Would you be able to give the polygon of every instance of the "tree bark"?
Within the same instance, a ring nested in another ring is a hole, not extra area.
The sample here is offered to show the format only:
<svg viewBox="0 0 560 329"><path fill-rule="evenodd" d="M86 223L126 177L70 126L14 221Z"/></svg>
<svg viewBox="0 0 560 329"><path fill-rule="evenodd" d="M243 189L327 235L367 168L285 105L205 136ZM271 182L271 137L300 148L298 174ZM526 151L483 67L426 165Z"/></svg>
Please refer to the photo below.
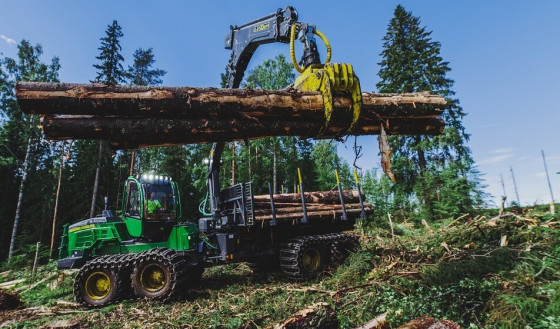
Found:
<svg viewBox="0 0 560 329"><path fill-rule="evenodd" d="M286 119L263 123L237 119L221 120L209 120L133 118L86 116L45 115L42 119L42 128L46 137L51 140L80 139L106 139L112 148L119 149L124 149L197 143L207 143L221 141L243 140L279 136L298 136L302 138L312 138L318 136L323 123L316 121L299 121ZM440 119L434 118L427 118L415 119L388 119L387 134L407 134L416 135L425 134L434 135L440 133L444 125ZM380 125L376 123L368 124L364 119L364 124L354 129L351 134L356 135L374 135L380 133ZM325 133L319 137L324 138L335 137L345 133L346 127L330 125Z"/></svg>
<svg viewBox="0 0 560 329"><path fill-rule="evenodd" d="M15 216L14 217L14 222L8 255L8 259L12 258L15 248L15 242L21 214L21 209L23 200L24 192L25 185L27 180L29 165L31 154L31 149L33 140L31 130L29 133L26 150L25 157L22 170L22 178L20 184ZM32 123L30 128L32 129L33 121L33 116L29 119Z"/></svg>
<svg viewBox="0 0 560 329"><path fill-rule="evenodd" d="M279 91L266 90L169 87L114 86L99 84L62 84L27 82L17 82L16 92L21 108L27 113L39 113L45 116L42 122L46 137L52 140L60 140L73 138L88 139L108 139L112 148L129 148L224 141L228 141L277 136L298 136L304 138L334 138L344 135L371 135L380 133L382 123L387 134L439 134L445 125L439 117L446 105L445 98L427 93L403 94L377 94L363 93L361 113L358 122L351 131L347 130L353 118L351 99L346 95L335 95L333 100L334 110L327 129L321 134L322 128L326 125L322 95L316 92L303 92L291 89Z"/></svg>
<svg viewBox="0 0 560 329"><path fill-rule="evenodd" d="M143 117L164 117L209 118L228 117L246 114L256 117L266 115L296 118L301 116L323 118L323 100L320 92L302 92L294 89L284 90L225 89L213 88L129 86L94 84L78 84L27 82L17 82L15 89L20 106L25 113L42 114L104 115L123 116L139 115ZM447 103L443 97L427 93L388 94L362 93L362 113L372 112L383 117L436 117L440 115ZM352 114L352 103L348 96L335 95L333 101L335 109L334 113L342 111Z"/></svg>
<svg viewBox="0 0 560 329"><path fill-rule="evenodd" d="M323 204L336 203L340 203L338 191L317 191L313 192L304 192L306 204L319 203ZM285 194L277 194L273 195L274 202L280 207L282 203L301 204L301 197L300 193L287 193ZM344 202L347 203L355 203L359 202L358 190L344 190L342 191ZM255 203L265 203L270 201L269 195L257 195L253 197Z"/></svg>
<svg viewBox="0 0 560 329"><path fill-rule="evenodd" d="M96 172L93 190L92 197L90 212L90 218L93 218L95 215L95 208L98 191L99 180L100 176L101 165L102 165L103 142L102 139L99 143L98 161L97 162Z"/></svg>
<svg viewBox="0 0 560 329"><path fill-rule="evenodd" d="M324 211L308 211L306 216L310 219L327 218L334 218L342 214L342 210L328 210ZM284 214L276 214L276 220L288 220L302 218L303 216L303 211ZM272 215L262 215L260 216L255 216L255 220L260 221L268 220L272 220ZM362 212L361 208L354 209L348 209L346 214L358 214ZM370 213L373 209L369 207L365 207L365 212Z"/></svg>

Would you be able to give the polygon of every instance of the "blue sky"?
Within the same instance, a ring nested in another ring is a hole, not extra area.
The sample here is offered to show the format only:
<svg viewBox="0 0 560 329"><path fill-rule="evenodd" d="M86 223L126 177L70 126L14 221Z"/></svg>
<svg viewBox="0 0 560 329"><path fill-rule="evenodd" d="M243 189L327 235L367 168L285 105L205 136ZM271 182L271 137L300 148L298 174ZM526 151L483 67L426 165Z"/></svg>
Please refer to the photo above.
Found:
<svg viewBox="0 0 560 329"><path fill-rule="evenodd" d="M513 168L522 204L549 202L550 198L540 151L545 151L556 200L560 200L560 136L560 104L556 101L560 88L560 19L560 1L452 1L444 0L422 1L307 1L295 2L271 1L61 1L20 1L4 0L0 5L0 52L12 58L16 52L16 43L25 38L44 47L45 57L60 56L62 66L60 77L63 82L86 82L95 77L94 62L98 53L99 39L113 19L117 19L124 32L122 40L123 54L128 65L135 49L153 47L158 67L168 71L163 85L218 86L220 77L229 58L229 52L222 47L230 25L241 24L273 12L288 5L296 6L300 21L312 23L328 36L333 48L333 61L353 63L364 91L375 91L383 36L395 7L399 3L421 19L422 24L433 32L432 38L442 43L442 55L452 69L449 76L456 81L454 89L468 115L463 122L471 138L469 144L476 162L496 203L502 193L500 174L504 177L506 192L510 201L516 199L509 167ZM364 156L358 163L365 169L379 167L376 137L361 137L357 141L364 146ZM253 66L279 53L288 54L288 45L269 45L259 48L252 61ZM339 152L352 163L353 158L351 138L346 146L340 145Z"/></svg>

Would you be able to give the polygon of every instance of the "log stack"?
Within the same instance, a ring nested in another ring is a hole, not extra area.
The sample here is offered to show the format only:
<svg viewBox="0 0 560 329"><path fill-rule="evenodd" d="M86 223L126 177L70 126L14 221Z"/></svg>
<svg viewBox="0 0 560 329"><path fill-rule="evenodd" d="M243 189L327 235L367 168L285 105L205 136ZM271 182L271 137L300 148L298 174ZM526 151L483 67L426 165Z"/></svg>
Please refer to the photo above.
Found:
<svg viewBox="0 0 560 329"><path fill-rule="evenodd" d="M93 84L82 84L18 82L16 86L16 95L21 108L26 114L40 114L42 118L42 129L49 140L80 139L106 139L113 148L120 149L182 144L253 139L274 136L298 136L302 138L334 138L346 135L379 135L382 126L387 134L435 135L441 132L444 126L440 116L447 104L443 97L426 93L400 94L384 94L362 93L362 107L358 123L349 132L348 128L354 116L349 95L333 95L334 110L326 131L321 131L325 124L322 95L317 92L303 92L292 89L277 91L263 90L178 87L152 87Z"/></svg>
<svg viewBox="0 0 560 329"><path fill-rule="evenodd" d="M304 192L308 219L337 220L343 213L338 191L320 191L316 192ZM300 193L291 193L289 194L277 194L273 195L276 217L277 221L291 221L303 218L303 206ZM270 199L270 195L256 195L254 199L255 221L269 221L273 219ZM347 215L351 218L355 218L359 216L362 210L357 190L343 190L342 193ZM371 203L364 202L364 210L367 215L373 211Z"/></svg>

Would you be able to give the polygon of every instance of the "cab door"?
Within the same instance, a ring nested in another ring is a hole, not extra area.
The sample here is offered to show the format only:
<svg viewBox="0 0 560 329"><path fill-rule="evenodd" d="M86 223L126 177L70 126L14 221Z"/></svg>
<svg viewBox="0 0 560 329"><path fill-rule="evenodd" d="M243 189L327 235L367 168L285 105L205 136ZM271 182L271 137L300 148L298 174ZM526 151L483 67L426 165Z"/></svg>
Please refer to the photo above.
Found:
<svg viewBox="0 0 560 329"><path fill-rule="evenodd" d="M133 178L129 178L125 184L125 190L123 204L123 215L126 226L129 233L132 237L140 237L142 233L143 198L142 188L140 182Z"/></svg>

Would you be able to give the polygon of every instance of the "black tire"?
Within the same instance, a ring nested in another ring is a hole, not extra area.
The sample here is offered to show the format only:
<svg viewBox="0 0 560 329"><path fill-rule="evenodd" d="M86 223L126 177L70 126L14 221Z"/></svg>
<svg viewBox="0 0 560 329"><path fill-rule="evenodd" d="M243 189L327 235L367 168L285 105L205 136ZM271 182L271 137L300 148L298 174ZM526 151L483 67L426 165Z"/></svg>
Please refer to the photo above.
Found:
<svg viewBox="0 0 560 329"><path fill-rule="evenodd" d="M357 236L346 234L340 234L340 236L335 239L332 244L331 253L331 260L334 267L338 266L344 263L347 257L353 252L359 249L360 246L359 241Z"/></svg>
<svg viewBox="0 0 560 329"><path fill-rule="evenodd" d="M107 260L111 255L97 258L86 263L79 271L74 280L74 295L77 302L87 307L102 307L110 304L118 300L122 296L123 281L121 276L119 275L118 268L113 267Z"/></svg>
<svg viewBox="0 0 560 329"><path fill-rule="evenodd" d="M304 236L293 239L281 244L280 265L283 273L290 278L298 280L305 280L314 278L323 271L328 263L328 254L324 246L321 236Z"/></svg>
<svg viewBox="0 0 560 329"><path fill-rule="evenodd" d="M183 259L172 250L158 248L139 254L134 265L131 276L132 287L135 295L139 297L144 297L163 302L167 302L176 298L182 291L183 285L186 281L183 274L185 268Z"/></svg>

